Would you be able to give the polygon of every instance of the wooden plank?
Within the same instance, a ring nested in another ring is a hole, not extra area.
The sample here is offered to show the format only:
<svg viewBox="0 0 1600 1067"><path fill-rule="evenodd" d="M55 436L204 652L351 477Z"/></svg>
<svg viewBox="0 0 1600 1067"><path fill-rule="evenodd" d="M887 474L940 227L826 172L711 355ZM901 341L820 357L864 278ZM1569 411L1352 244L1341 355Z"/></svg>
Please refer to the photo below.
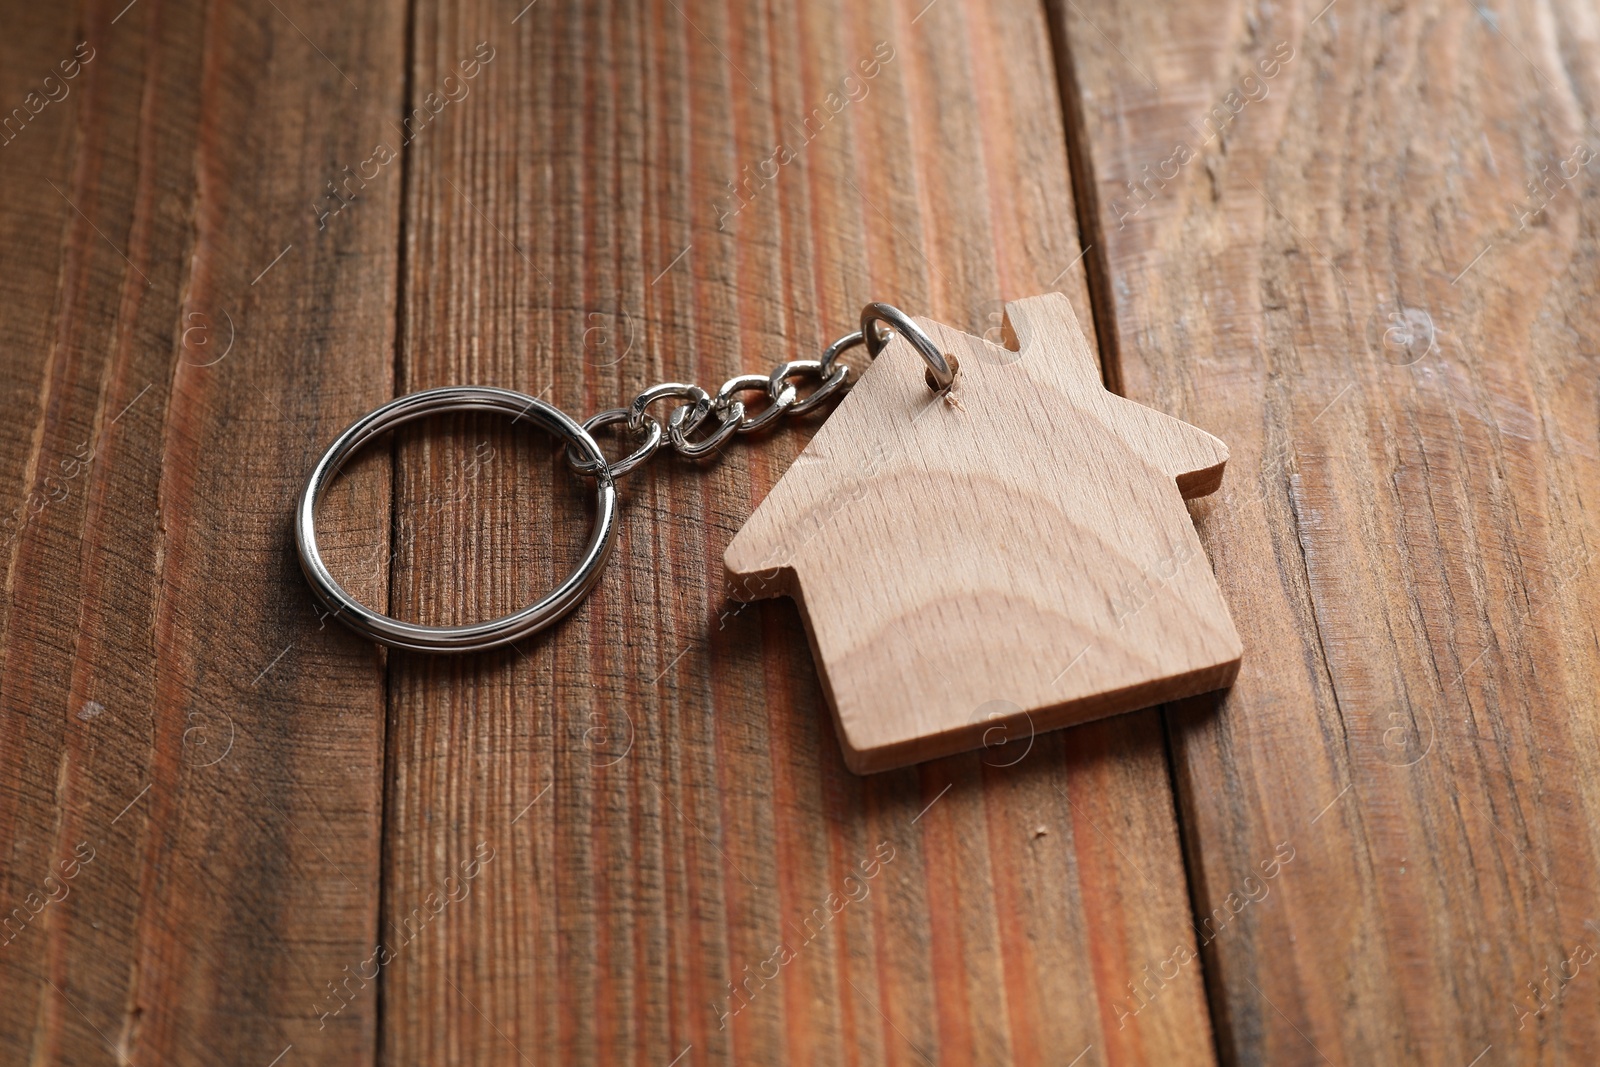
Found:
<svg viewBox="0 0 1600 1067"><path fill-rule="evenodd" d="M293 563L286 517L312 457L340 424L391 392L399 183L371 187L336 226L320 229L312 207L344 161L358 162L399 100L404 15L390 4L339 13L283 0L262 8L118 3L12 12L0 49L0 107L27 106L32 91L57 98L8 132L0 157L4 301L0 299L0 513L14 517L4 532L4 596L0 600L0 908L7 918L0 955L0 1045L35 1063L353 1062L374 1055L375 989L353 992L346 1010L318 1017L323 997L369 956L376 915L383 678L379 658L361 640L321 623ZM330 532L348 574L352 542L380 538L389 479L375 470L329 506ZM365 580L363 595L382 596L383 582Z"/></svg>
<svg viewBox="0 0 1600 1067"><path fill-rule="evenodd" d="M813 431L813 421L736 443L720 463L698 470L664 456L625 482L622 540L606 581L570 621L516 650L462 661L392 654L384 932L396 948L385 979L380 1059L396 1062L636 1062L1207 1061L1211 1045L1198 967L1188 966L1149 997L1137 1028L1126 1024L1127 984L1177 951L1194 952L1158 718L1140 714L865 780L844 769L795 609L783 603L741 608L722 597L722 549ZM519 388L581 414L615 406L663 378L709 382L820 352L874 297L998 339L1002 299L1061 288L1090 322L1043 10L1027 3L719 4L666 0L644 5L418 5L412 106L456 94L408 145L402 391L465 381ZM495 422L466 419L404 435L398 460L396 614L435 623L513 609L552 585L585 533L580 491L545 442ZM494 54L468 83L459 65L482 44Z"/></svg>
<svg viewBox="0 0 1600 1067"><path fill-rule="evenodd" d="M1077 106L1075 147L1095 175L1092 211L1125 393L1219 434L1233 450L1223 494L1193 506L1246 645L1240 676L1228 699L1175 708L1170 717L1198 913L1221 908L1204 950L1223 1058L1246 1063L1589 1062L1600 1045L1600 1007L1584 957L1595 949L1597 755L1599 463L1596 428L1595 206L1585 156L1597 142L1596 27L1592 10L1542 3L1492 9L1446 0L1241 7L1076 0L1051 5L1071 59L1066 85ZM1233 909L1260 864L1294 850L1259 901Z"/></svg>

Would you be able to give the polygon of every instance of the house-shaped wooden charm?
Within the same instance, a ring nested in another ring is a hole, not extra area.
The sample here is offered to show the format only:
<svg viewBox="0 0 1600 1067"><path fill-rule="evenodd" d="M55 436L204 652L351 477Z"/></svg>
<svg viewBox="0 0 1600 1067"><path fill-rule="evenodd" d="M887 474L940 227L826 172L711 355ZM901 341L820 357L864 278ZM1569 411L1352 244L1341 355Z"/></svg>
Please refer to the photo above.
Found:
<svg viewBox="0 0 1600 1067"><path fill-rule="evenodd" d="M1007 304L1005 348L919 318L938 348L960 361L955 390L946 398L930 390L919 355L902 336L889 343L729 545L725 558L732 594L742 600L789 594L799 603L848 767L862 774L1004 741L1022 746L1034 733L1227 686L1237 674L1241 644L1183 500L1215 491L1228 452L1220 440L1188 424L1108 392L1069 301L1052 293Z"/></svg>

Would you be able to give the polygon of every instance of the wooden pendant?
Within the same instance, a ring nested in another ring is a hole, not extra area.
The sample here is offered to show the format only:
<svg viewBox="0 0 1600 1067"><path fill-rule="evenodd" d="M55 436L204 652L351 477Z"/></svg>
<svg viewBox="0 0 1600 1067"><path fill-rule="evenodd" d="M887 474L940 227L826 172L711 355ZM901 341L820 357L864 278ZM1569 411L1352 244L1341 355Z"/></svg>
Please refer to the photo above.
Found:
<svg viewBox="0 0 1600 1067"><path fill-rule="evenodd" d="M1067 298L1048 294L1006 304L1005 348L923 319L916 320L960 368L948 398L931 392L917 351L897 335L876 359L729 545L724 558L733 597L748 600L788 594L799 603L848 767L858 773L879 771L999 742L1022 744L1035 733L1227 686L1237 674L1241 643L1183 501L1219 488L1227 447L1209 433L1109 392Z"/></svg>

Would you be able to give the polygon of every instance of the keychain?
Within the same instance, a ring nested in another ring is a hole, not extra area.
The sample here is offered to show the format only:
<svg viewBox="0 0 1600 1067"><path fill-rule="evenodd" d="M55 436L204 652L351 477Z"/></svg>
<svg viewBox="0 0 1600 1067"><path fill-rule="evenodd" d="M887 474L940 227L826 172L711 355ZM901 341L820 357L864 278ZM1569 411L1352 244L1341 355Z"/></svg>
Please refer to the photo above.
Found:
<svg viewBox="0 0 1600 1067"><path fill-rule="evenodd" d="M979 747L1031 746L1034 733L1225 687L1237 673L1242 646L1184 502L1219 487L1228 449L1209 433L1105 390L1096 360L1066 297L1052 293L1006 304L1003 347L875 302L862 310L861 329L834 341L817 360L786 361L770 373L734 376L713 395L698 385L670 382L649 387L627 407L602 411L581 424L552 405L517 392L475 385L432 389L391 400L344 430L317 462L296 506L295 533L302 569L319 599L349 628L390 647L429 652L474 652L512 643L550 626L575 607L599 580L617 536L617 483L669 442L690 459L711 456L735 434L752 433L847 394L729 545L724 557L731 595L740 601L790 595L800 608L848 767L863 774ZM458 627L423 626L382 615L360 604L333 579L319 553L313 519L324 490L352 455L379 435L418 418L460 411L496 412L528 421L559 438L574 474L594 480L595 523L577 568L541 601L498 619ZM640 441L634 451L616 463L606 459L591 433L620 422ZM859 375L838 357L863 344L873 360ZM666 399L682 400L662 424L647 408ZM752 392L767 400L754 415L738 397ZM805 376L820 383L802 399L794 381Z"/></svg>

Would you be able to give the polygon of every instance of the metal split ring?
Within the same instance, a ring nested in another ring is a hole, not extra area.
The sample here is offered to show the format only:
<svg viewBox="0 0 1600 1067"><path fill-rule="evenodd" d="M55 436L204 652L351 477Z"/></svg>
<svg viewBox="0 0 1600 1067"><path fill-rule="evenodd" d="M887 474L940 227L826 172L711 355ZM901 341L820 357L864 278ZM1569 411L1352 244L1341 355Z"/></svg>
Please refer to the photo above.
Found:
<svg viewBox="0 0 1600 1067"><path fill-rule="evenodd" d="M335 439L316 464L296 506L294 528L301 567L314 592L340 622L368 638L391 647L430 652L464 652L485 650L508 644L546 628L576 607L599 579L616 539L616 490L612 470L588 431L565 413L539 399L504 389L470 386L427 390L394 399L355 422ZM592 470L595 481L595 517L589 541L575 569L555 589L533 605L497 619L462 626L428 626L401 621L374 611L353 598L332 576L320 555L315 525L315 510L327 487L352 455L383 433L422 417L460 411L491 412L513 416L513 422L525 419L561 439Z"/></svg>

